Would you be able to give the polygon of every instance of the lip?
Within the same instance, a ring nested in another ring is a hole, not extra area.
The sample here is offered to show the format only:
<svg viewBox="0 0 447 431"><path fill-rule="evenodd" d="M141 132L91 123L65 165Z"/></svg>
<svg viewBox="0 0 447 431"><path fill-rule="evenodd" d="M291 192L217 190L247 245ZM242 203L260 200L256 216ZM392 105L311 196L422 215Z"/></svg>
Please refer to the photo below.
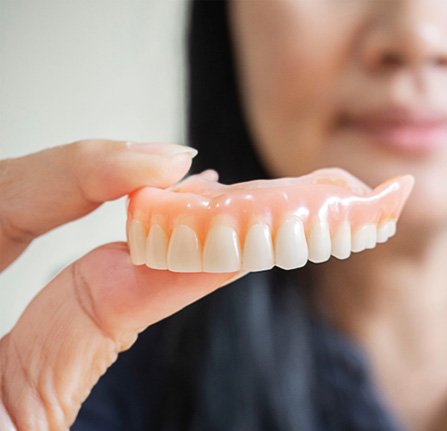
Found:
<svg viewBox="0 0 447 431"><path fill-rule="evenodd" d="M408 154L427 155L433 153L441 147L447 147L447 114L427 109L392 109L386 108L378 110L366 112L365 114L346 114L341 117L340 124L342 128L351 131L365 135L376 143L383 146Z"/></svg>

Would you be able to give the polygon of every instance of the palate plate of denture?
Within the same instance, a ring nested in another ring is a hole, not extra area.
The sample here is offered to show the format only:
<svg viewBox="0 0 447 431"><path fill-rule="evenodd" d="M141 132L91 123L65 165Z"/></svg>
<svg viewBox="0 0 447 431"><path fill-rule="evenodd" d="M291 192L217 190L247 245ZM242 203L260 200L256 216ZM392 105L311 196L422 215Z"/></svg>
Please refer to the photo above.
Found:
<svg viewBox="0 0 447 431"><path fill-rule="evenodd" d="M309 261L315 263L325 262L333 256L339 259L347 259L351 254L374 248L377 243L384 243L395 234L397 221L413 186L414 180L410 175L391 178L373 189L342 169L330 168L315 171L302 177L252 181L228 185L219 183L216 172L208 171L192 176L172 187L165 189L145 187L131 194L128 206L127 235L132 263L136 265L146 265L151 268L176 272L207 272L262 271L277 266L287 270L302 267Z"/></svg>

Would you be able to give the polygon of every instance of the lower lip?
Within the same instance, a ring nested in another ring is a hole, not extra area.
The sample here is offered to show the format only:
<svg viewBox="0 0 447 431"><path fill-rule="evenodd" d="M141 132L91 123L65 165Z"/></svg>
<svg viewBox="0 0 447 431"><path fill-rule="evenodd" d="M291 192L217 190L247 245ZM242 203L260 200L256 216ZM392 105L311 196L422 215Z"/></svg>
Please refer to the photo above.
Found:
<svg viewBox="0 0 447 431"><path fill-rule="evenodd" d="M441 147L447 145L447 124L434 124L424 125L412 123L405 123L397 125L376 125L356 123L352 123L347 127L370 137L380 144L388 148L411 154L423 155L432 153Z"/></svg>

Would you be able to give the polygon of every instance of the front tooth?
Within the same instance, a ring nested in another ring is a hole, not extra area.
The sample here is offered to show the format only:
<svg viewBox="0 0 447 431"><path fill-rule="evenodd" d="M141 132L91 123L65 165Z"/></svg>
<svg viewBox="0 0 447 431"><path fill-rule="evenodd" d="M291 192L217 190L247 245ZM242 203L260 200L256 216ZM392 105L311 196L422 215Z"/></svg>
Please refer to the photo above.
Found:
<svg viewBox="0 0 447 431"><path fill-rule="evenodd" d="M231 227L220 224L215 224L209 231L205 243L203 254L203 270L206 272L231 272L240 270L241 266L241 253L238 236L235 230Z"/></svg>
<svg viewBox="0 0 447 431"><path fill-rule="evenodd" d="M368 248L374 248L376 244L377 236L377 232L376 228L374 224L368 224L363 226L353 235L352 240L351 248L353 252L359 252L364 250Z"/></svg>
<svg viewBox="0 0 447 431"><path fill-rule="evenodd" d="M396 233L396 221L392 220L390 220L382 223L378 225L377 232L377 242L381 243L385 242L392 236Z"/></svg>
<svg viewBox="0 0 447 431"><path fill-rule="evenodd" d="M298 217L293 217L285 220L278 229L275 240L275 263L279 268L288 269L298 268L305 265L308 259L308 248L305 236L303 222Z"/></svg>
<svg viewBox="0 0 447 431"><path fill-rule="evenodd" d="M257 223L251 226L248 231L245 240L242 261L242 269L248 271L260 271L270 269L272 268L274 264L273 249L271 235L269 227L265 224Z"/></svg>
<svg viewBox="0 0 447 431"><path fill-rule="evenodd" d="M166 234L159 224L155 224L151 226L146 245L146 265L151 268L156 269L167 269L167 259L168 239Z"/></svg>
<svg viewBox="0 0 447 431"><path fill-rule="evenodd" d="M145 251L146 231L143 223L139 220L134 219L130 221L128 231L128 240L131 260L134 265L141 265L145 263Z"/></svg>
<svg viewBox="0 0 447 431"><path fill-rule="evenodd" d="M201 272L201 255L198 238L194 230L186 225L177 225L172 232L168 247L167 258L167 265L169 270L177 272Z"/></svg>
<svg viewBox="0 0 447 431"><path fill-rule="evenodd" d="M317 218L310 232L308 240L309 258L310 262L318 263L326 261L330 258L331 252L331 242L329 226L327 221L322 221Z"/></svg>
<svg viewBox="0 0 447 431"><path fill-rule="evenodd" d="M335 234L332 239L332 255L340 259L345 259L349 257L351 253L351 230L350 223L344 220L339 226Z"/></svg>

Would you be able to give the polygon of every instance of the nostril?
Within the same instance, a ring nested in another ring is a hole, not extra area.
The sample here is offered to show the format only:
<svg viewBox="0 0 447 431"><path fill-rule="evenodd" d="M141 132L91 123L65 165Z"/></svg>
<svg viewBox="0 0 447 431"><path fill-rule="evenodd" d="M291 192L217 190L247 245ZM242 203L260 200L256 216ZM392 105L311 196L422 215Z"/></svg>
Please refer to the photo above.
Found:
<svg viewBox="0 0 447 431"><path fill-rule="evenodd" d="M435 58L433 63L434 63L435 66L442 67L447 67L447 57L437 57L439 58Z"/></svg>
<svg viewBox="0 0 447 431"><path fill-rule="evenodd" d="M414 58L407 58L397 52L388 51L381 54L381 55L376 64L379 69L386 70L391 70L409 66L413 63L417 61L421 64L425 63L428 66L432 66L442 68L447 68L447 56L439 55L426 55L424 59L422 56L417 60Z"/></svg>
<svg viewBox="0 0 447 431"><path fill-rule="evenodd" d="M385 52L382 56L380 63L382 67L391 68L395 68L403 66L405 62L401 55L395 52Z"/></svg>

